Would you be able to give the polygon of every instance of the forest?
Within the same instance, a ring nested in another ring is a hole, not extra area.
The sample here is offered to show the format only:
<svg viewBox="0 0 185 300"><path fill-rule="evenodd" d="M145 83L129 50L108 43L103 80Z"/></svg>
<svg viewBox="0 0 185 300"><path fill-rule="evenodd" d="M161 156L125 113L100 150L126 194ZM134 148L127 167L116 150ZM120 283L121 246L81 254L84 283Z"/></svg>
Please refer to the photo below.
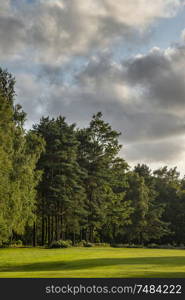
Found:
<svg viewBox="0 0 185 300"><path fill-rule="evenodd" d="M82 241L90 243L130 244L147 245L153 243L160 245L169 243L175 246L185 244L185 182L185 178L182 178L176 168L169 168L165 166L156 170L152 170L145 164L140 163L133 168L118 154L122 146L119 141L120 133L112 128L110 124L105 121L101 112L95 112L86 128L80 128L75 124L69 124L63 115L53 118L45 116L29 130L25 129L26 114L20 105L15 103L16 98L15 89L15 78L6 70L0 68L0 246L6 245L19 240L25 245L44 246L60 240L70 240L74 246Z"/></svg>

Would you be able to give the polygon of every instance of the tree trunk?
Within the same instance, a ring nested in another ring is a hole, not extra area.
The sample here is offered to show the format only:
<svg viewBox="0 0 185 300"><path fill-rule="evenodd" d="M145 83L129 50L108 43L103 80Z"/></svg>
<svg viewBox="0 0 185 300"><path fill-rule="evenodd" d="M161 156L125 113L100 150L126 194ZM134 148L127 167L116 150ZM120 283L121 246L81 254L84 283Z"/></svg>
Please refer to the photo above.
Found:
<svg viewBox="0 0 185 300"><path fill-rule="evenodd" d="M48 216L48 246L50 244L51 240L51 231L50 220L50 216Z"/></svg>
<svg viewBox="0 0 185 300"><path fill-rule="evenodd" d="M43 247L45 243L45 222L44 215L42 215L42 240L41 243Z"/></svg>
<svg viewBox="0 0 185 300"><path fill-rule="evenodd" d="M33 247L36 247L36 224L34 221L33 230Z"/></svg>
<svg viewBox="0 0 185 300"><path fill-rule="evenodd" d="M55 236L56 242L59 238L59 227L58 224L59 226L58 221L58 217L56 214L55 219Z"/></svg>
<svg viewBox="0 0 185 300"><path fill-rule="evenodd" d="M45 243L45 223L44 208L44 200L42 197L42 233L41 237L42 235L41 240L42 238L41 243L43 247Z"/></svg>
<svg viewBox="0 0 185 300"><path fill-rule="evenodd" d="M94 240L94 227L92 224L90 227L90 242L92 242L93 244Z"/></svg>
<svg viewBox="0 0 185 300"><path fill-rule="evenodd" d="M76 239L75 241L76 236L75 238L75 232L73 232L73 246L75 245Z"/></svg>
<svg viewBox="0 0 185 300"><path fill-rule="evenodd" d="M80 231L80 242L81 242L83 238L82 235L83 233L81 228Z"/></svg>
<svg viewBox="0 0 185 300"><path fill-rule="evenodd" d="M51 219L51 241L53 241L54 237L54 217L52 214Z"/></svg>

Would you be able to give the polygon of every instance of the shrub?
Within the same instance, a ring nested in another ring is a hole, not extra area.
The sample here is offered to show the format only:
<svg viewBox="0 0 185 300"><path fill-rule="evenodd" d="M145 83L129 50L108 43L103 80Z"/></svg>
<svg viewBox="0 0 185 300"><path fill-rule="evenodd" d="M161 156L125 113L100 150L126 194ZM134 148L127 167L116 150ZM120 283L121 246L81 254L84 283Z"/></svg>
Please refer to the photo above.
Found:
<svg viewBox="0 0 185 300"><path fill-rule="evenodd" d="M82 245L85 247L93 247L95 245L89 242L86 242Z"/></svg>
<svg viewBox="0 0 185 300"><path fill-rule="evenodd" d="M20 239L16 241L16 245L21 246L23 245L22 239L21 241Z"/></svg>
<svg viewBox="0 0 185 300"><path fill-rule="evenodd" d="M85 240L81 240L83 241L77 242L76 241L75 246L78 247L83 247L85 245L83 244L87 242Z"/></svg>
<svg viewBox="0 0 185 300"><path fill-rule="evenodd" d="M160 245L153 243L150 244L149 245L148 243L147 248L160 249L172 249L179 248L174 246L175 245L168 244Z"/></svg>
<svg viewBox="0 0 185 300"><path fill-rule="evenodd" d="M61 248L67 248L72 246L72 241L70 240L64 240L66 241L60 240Z"/></svg>
<svg viewBox="0 0 185 300"><path fill-rule="evenodd" d="M57 241L53 241L50 245L49 247L52 248L67 248L72 246L72 241L70 240L59 240Z"/></svg>
<svg viewBox="0 0 185 300"><path fill-rule="evenodd" d="M0 248L9 248L10 247L10 243L6 242L4 242L0 244Z"/></svg>
<svg viewBox="0 0 185 300"><path fill-rule="evenodd" d="M164 245L160 245L159 248L162 249L172 249L176 248L172 245L170 244L166 244Z"/></svg>
<svg viewBox="0 0 185 300"><path fill-rule="evenodd" d="M111 244L111 247L118 248L125 248L125 245L123 244Z"/></svg>
<svg viewBox="0 0 185 300"><path fill-rule="evenodd" d="M23 244L22 240L15 240L11 241L12 242L8 245L11 247L19 247L23 245Z"/></svg>
<svg viewBox="0 0 185 300"><path fill-rule="evenodd" d="M111 247L118 248L144 248L144 246L143 245L131 244L111 244Z"/></svg>
<svg viewBox="0 0 185 300"><path fill-rule="evenodd" d="M53 241L50 245L49 247L52 248L61 248L60 245L60 241Z"/></svg>
<svg viewBox="0 0 185 300"><path fill-rule="evenodd" d="M110 247L110 244L108 243L94 243L94 246L99 247Z"/></svg>
<svg viewBox="0 0 185 300"><path fill-rule="evenodd" d="M152 244L148 244L147 247L147 248L151 248L155 249L159 248L159 245L154 243L150 243Z"/></svg>
<svg viewBox="0 0 185 300"><path fill-rule="evenodd" d="M129 248L144 248L144 245L136 244L132 244L127 247Z"/></svg>

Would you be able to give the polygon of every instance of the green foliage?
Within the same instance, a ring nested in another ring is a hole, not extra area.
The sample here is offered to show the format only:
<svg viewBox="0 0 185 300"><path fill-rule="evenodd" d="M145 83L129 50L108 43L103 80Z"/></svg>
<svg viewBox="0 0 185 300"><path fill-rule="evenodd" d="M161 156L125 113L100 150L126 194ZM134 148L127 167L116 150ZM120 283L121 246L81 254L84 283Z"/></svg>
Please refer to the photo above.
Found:
<svg viewBox="0 0 185 300"><path fill-rule="evenodd" d="M72 246L72 241L68 240L59 240L57 241L53 241L50 245L49 247L52 248L67 248Z"/></svg>
<svg viewBox="0 0 185 300"><path fill-rule="evenodd" d="M112 176L110 167L119 151L121 147L118 142L118 138L120 134L116 131L112 130L111 126L102 119L102 113L98 113L93 116L91 122L87 128L77 131L77 135L79 143L78 152L78 161L80 166L86 172L87 176L84 181L84 189L85 187L87 201L86 202L88 212L85 238L93 243L97 236L97 235L101 236L102 227L107 223L107 218L108 210L112 208L110 206L116 199L116 195L112 190L111 184ZM118 201L121 201L121 198L117 197Z"/></svg>
<svg viewBox="0 0 185 300"><path fill-rule="evenodd" d="M97 247L110 247L110 244L108 243L94 243L94 246Z"/></svg>
<svg viewBox="0 0 185 300"><path fill-rule="evenodd" d="M116 248L144 248L144 246L143 245L135 244L131 244L133 243L129 244L111 244L111 247Z"/></svg>
<svg viewBox="0 0 185 300"><path fill-rule="evenodd" d="M42 180L38 187L38 192L40 196L40 202L38 202L38 213L41 218L42 226L42 244L46 243L46 238L49 245L53 238L57 241L60 235L64 240L67 227L71 235L74 232L79 233L81 224L86 214L84 207L85 207L85 194L82 182L85 174L81 169L77 161L77 153L78 143L75 132L75 124L69 125L65 122L65 118L59 117L56 119L42 118L39 124L34 126L33 132L44 138L46 144L45 151L40 158L37 165L37 169L43 172ZM47 220L48 228L48 235L46 236L45 220ZM51 223L55 225L55 230L51 231Z"/></svg>
<svg viewBox="0 0 185 300"><path fill-rule="evenodd" d="M14 105L14 89L15 79L5 70L0 69L0 237L1 243L8 240L12 236L13 232L23 234L26 224L31 223L35 217L34 213L36 198L36 188L39 178L39 174L35 170L36 163L43 148L43 141L32 135L26 133L23 127L25 119L25 114L22 110L20 105ZM32 142L35 138L35 143Z"/></svg>
<svg viewBox="0 0 185 300"><path fill-rule="evenodd" d="M10 247L21 247L23 244L22 240L12 240L10 244Z"/></svg>
<svg viewBox="0 0 185 300"><path fill-rule="evenodd" d="M95 244L88 242L86 242L82 245L85 247L93 247L94 245Z"/></svg>
<svg viewBox="0 0 185 300"><path fill-rule="evenodd" d="M159 245L155 243L150 243L152 244L148 244L147 247L147 248L151 248L156 249L160 246Z"/></svg>

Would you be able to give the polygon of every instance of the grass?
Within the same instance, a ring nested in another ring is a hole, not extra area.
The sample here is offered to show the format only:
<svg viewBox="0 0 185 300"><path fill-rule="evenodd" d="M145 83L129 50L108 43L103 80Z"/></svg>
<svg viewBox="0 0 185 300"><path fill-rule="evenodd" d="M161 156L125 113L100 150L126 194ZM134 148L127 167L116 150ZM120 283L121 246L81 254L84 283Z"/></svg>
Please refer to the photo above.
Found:
<svg viewBox="0 0 185 300"><path fill-rule="evenodd" d="M103 248L79 248L57 249L27 248L16 248L0 249L0 278L13 278L17 277L28 278L72 278L88 278L90 277L95 278L102 277L106 278L114 277L112 278L136 277L140 278L145 277L152 278L157 277L162 278L185 278L185 250L172 250L150 249L134 249L112 248L107 247Z"/></svg>

